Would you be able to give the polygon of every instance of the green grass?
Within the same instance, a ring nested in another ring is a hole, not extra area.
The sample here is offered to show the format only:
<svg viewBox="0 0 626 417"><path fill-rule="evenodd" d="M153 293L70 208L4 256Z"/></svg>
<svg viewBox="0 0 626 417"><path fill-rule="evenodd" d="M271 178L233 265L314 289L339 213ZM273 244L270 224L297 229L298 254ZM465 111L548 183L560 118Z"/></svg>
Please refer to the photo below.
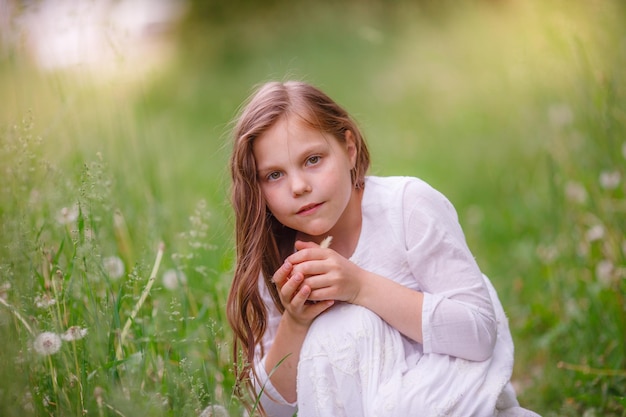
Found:
<svg viewBox="0 0 626 417"><path fill-rule="evenodd" d="M546 416L624 416L626 389L626 241L625 156L626 128L626 9L618 2L540 1L464 2L417 7L405 2L349 2L342 5L284 6L233 15L229 21L191 20L179 32L176 59L143 76L98 79L95 75L37 71L20 48L3 51L0 67L1 124L0 143L0 297L1 372L0 414L8 416L39 415L131 415L195 416L209 404L221 404L239 416L239 403L231 397L230 335L223 311L233 262L232 216L227 199L230 120L254 84L270 79L302 78L323 87L360 121L373 153L373 175L419 175L446 194L456 206L469 243L484 272L492 278L510 318L516 349L514 379L522 404ZM89 331L83 339L63 342L58 353L42 357L31 348L35 334L46 331L62 334L72 325ZM168 290L161 278L170 268L185 272L186 284ZM162 241L166 248L152 288L139 306ZM124 261L123 276L115 280L102 264L110 256ZM66 225L56 221L60 210L79 206L77 217ZM121 345L120 334L136 307L140 307ZM57 302L43 309L35 304L45 295ZM615 188L600 178L620 176Z"/></svg>

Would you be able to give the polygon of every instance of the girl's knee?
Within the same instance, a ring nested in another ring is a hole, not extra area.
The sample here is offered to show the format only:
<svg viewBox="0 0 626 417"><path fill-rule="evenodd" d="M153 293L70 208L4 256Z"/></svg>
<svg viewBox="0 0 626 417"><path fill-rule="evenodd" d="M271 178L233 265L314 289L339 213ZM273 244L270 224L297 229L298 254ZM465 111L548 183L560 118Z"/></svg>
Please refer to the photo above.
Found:
<svg viewBox="0 0 626 417"><path fill-rule="evenodd" d="M369 345L372 341L382 339L390 330L389 326L379 316L368 309L360 306L345 303L341 303L331 308L315 319L309 329L302 349L303 353L320 353L324 351L336 352L338 350L348 351L352 349L360 350L363 344Z"/></svg>
<svg viewBox="0 0 626 417"><path fill-rule="evenodd" d="M385 324L381 318L369 309L356 305L344 303L340 303L325 312L315 319L310 327L307 335L307 339L315 337L330 337L339 336L344 337L349 336L358 337L363 334L374 332L382 328Z"/></svg>

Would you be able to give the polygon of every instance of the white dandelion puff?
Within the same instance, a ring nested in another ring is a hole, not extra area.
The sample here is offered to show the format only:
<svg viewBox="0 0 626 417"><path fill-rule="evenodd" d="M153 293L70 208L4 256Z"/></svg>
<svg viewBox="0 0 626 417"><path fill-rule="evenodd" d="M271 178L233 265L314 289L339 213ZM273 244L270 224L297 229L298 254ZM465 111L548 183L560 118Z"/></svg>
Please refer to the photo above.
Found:
<svg viewBox="0 0 626 417"><path fill-rule="evenodd" d="M96 386L94 389L93 393L97 403L98 407L101 408L103 404L103 399L105 391L101 386Z"/></svg>
<svg viewBox="0 0 626 417"><path fill-rule="evenodd" d="M536 252L541 261L546 264L551 264L558 256L558 251L557 247L553 245L542 244L537 247Z"/></svg>
<svg viewBox="0 0 626 417"><path fill-rule="evenodd" d="M597 279L606 286L610 285L612 276L614 269L613 263L609 260L604 259L597 263L595 270Z"/></svg>
<svg viewBox="0 0 626 417"><path fill-rule="evenodd" d="M565 193L568 200L577 203L582 204L587 201L587 192L585 188L582 184L573 181L569 181L566 185L565 189Z"/></svg>
<svg viewBox="0 0 626 417"><path fill-rule="evenodd" d="M123 261L119 257L115 256L111 256L103 259L103 265L106 272L110 279L118 279L122 277L125 269Z"/></svg>
<svg viewBox="0 0 626 417"><path fill-rule="evenodd" d="M165 271L162 277L162 281L165 288L172 291L177 289L181 284L184 285L187 283L187 278L185 274L181 271L176 269L170 269Z"/></svg>
<svg viewBox="0 0 626 417"><path fill-rule="evenodd" d="M597 224L588 229L585 235L587 242L591 242L599 240L603 238L605 234L605 230L603 225Z"/></svg>
<svg viewBox="0 0 626 417"><path fill-rule="evenodd" d="M11 283L7 281L7 282L2 283L0 286L0 298L1 298L5 301L9 300L8 299L8 293L11 288Z"/></svg>
<svg viewBox="0 0 626 417"><path fill-rule="evenodd" d="M57 214L56 219L59 224L66 225L72 223L78 219L79 211L78 205L74 205L69 208L64 206Z"/></svg>
<svg viewBox="0 0 626 417"><path fill-rule="evenodd" d="M226 408L220 405L209 405L200 413L199 417L229 417L228 410L227 412Z"/></svg>
<svg viewBox="0 0 626 417"><path fill-rule="evenodd" d="M62 342L61 338L56 333L50 332L43 332L37 336L33 343L33 347L37 353L43 356L51 355L57 353L60 349Z"/></svg>
<svg viewBox="0 0 626 417"><path fill-rule="evenodd" d="M609 190L613 190L619 186L621 180L621 176L619 171L603 171L600 175L599 181L602 188Z"/></svg>
<svg viewBox="0 0 626 417"><path fill-rule="evenodd" d="M34 413L35 409L32 393L30 391L26 391L23 395L21 400L21 404L23 409L30 414L30 413Z"/></svg>
<svg viewBox="0 0 626 417"><path fill-rule="evenodd" d="M82 328L78 326L72 326L66 330L61 336L61 338L65 341L74 341L79 340L83 338L87 335L88 332L87 328Z"/></svg>
<svg viewBox="0 0 626 417"><path fill-rule="evenodd" d="M49 294L44 294L42 295L38 295L34 300L36 307L43 309L46 309L56 304L56 299L54 298Z"/></svg>

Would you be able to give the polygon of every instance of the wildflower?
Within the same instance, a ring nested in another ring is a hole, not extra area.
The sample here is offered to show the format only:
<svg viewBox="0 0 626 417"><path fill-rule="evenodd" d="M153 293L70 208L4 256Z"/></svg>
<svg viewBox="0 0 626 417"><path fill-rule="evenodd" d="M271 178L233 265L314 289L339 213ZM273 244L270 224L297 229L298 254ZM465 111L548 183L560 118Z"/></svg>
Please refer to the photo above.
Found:
<svg viewBox="0 0 626 417"><path fill-rule="evenodd" d="M203 410L199 416L200 417L229 417L228 412L225 407L224 407L220 405L209 405Z"/></svg>
<svg viewBox="0 0 626 417"><path fill-rule="evenodd" d="M72 326L66 330L66 332L61 335L61 338L66 341L72 341L79 340L85 337L86 336L88 331L87 328L82 328L78 326Z"/></svg>
<svg viewBox="0 0 626 417"><path fill-rule="evenodd" d="M182 271L174 269L170 269L163 273L162 279L164 287L170 290L174 290L178 288L179 284L186 285L187 281L186 275Z"/></svg>
<svg viewBox="0 0 626 417"><path fill-rule="evenodd" d="M33 343L33 346L36 352L43 356L46 356L54 354L58 352L61 346L62 342L61 338L56 333L50 332L43 332L37 336Z"/></svg>
<svg viewBox="0 0 626 417"><path fill-rule="evenodd" d="M51 295L46 293L47 294L40 295L36 297L34 301L37 308L45 309L55 305L56 301Z"/></svg>
<svg viewBox="0 0 626 417"><path fill-rule="evenodd" d="M602 188L609 190L616 189L619 184L621 180L621 176L619 171L613 171L611 172L607 171L603 171L600 175L599 181Z"/></svg>
<svg viewBox="0 0 626 417"><path fill-rule="evenodd" d="M605 233L605 230L603 226L599 224L597 224L590 228L586 233L586 241L591 242L599 240L603 238Z"/></svg>
<svg viewBox="0 0 626 417"><path fill-rule="evenodd" d="M58 212L56 218L57 222L63 225L70 224L77 220L79 212L78 205L75 205L70 208L64 207Z"/></svg>
<svg viewBox="0 0 626 417"><path fill-rule="evenodd" d="M122 277L125 269L123 261L119 257L115 256L111 256L103 259L103 265L106 272L110 279L118 279Z"/></svg>
<svg viewBox="0 0 626 417"><path fill-rule="evenodd" d="M582 204L586 202L587 198L587 193L585 187L581 184L573 181L569 181L566 185L565 189L565 193L568 200L577 203Z"/></svg>

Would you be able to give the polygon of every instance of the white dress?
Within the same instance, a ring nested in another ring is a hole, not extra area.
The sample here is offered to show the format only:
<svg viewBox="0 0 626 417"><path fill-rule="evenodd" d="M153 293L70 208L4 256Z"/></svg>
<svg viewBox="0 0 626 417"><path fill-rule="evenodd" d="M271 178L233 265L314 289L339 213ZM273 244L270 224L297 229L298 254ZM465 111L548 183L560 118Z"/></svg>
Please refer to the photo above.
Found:
<svg viewBox="0 0 626 417"><path fill-rule="evenodd" d="M262 389L261 402L269 416L290 417L297 411L298 417L419 416L533 416L537 415L519 407L510 380L513 367L513 344L504 311L490 282L481 272L468 248L454 208L444 196L421 180L409 177L370 177L366 178L362 206L362 230L356 249L350 260L364 269L386 277L424 294L422 317L423 344L410 340L366 308L344 303L337 304L315 319L308 332L300 353L297 380L297 403L287 403L272 385L265 370L265 362L258 345L255 367L258 376L257 387ZM281 319L261 279L260 286L268 312L268 326L262 342L267 353Z"/></svg>

